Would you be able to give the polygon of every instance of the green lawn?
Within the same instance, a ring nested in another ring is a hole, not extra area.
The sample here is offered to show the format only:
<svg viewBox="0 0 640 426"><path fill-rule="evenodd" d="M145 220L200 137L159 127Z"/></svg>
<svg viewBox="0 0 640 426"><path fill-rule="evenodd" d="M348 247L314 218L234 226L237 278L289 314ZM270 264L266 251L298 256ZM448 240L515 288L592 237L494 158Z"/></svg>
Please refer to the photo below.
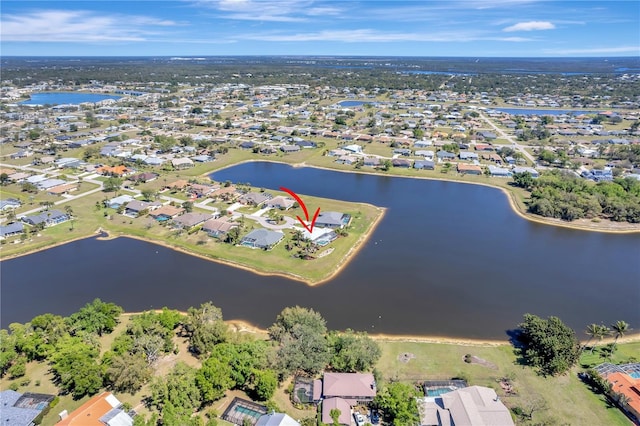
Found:
<svg viewBox="0 0 640 426"><path fill-rule="evenodd" d="M547 378L537 375L533 369L518 364L511 345L506 344L497 346L472 346L445 344L390 341L381 341L382 356L376 367L381 371L385 380L399 380L413 383L428 380L449 379L455 377L465 378L470 385L478 385L490 387L496 390L501 399L509 408L520 407L525 409L533 404L543 405L544 409L534 412L532 421L520 422L517 424L615 425L628 425L630 421L617 409L609 406L602 395L595 394L577 378L577 373L583 369L576 367L564 376ZM640 342L619 345L619 350L614 358L614 362L626 361L630 353L638 353ZM504 377L510 377L517 395L506 395L497 382ZM467 353L486 360L491 365L469 364L464 362L464 357ZM399 355L409 353L416 357L406 362L399 361Z"/></svg>

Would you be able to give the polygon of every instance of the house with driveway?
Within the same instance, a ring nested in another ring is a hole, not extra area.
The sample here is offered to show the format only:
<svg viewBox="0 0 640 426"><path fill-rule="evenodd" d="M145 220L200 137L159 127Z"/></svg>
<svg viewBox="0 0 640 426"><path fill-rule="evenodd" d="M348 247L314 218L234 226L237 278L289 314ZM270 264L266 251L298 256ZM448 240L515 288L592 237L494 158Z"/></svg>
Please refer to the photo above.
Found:
<svg viewBox="0 0 640 426"><path fill-rule="evenodd" d="M253 248L259 248L267 250L278 244L284 237L284 233L275 231L268 230L263 228L259 228L252 231L242 238L240 245Z"/></svg>
<svg viewBox="0 0 640 426"><path fill-rule="evenodd" d="M338 419L338 424L351 426L351 408L358 405L370 403L375 398L377 389L373 374L369 373L325 373L322 382L322 422L328 424L332 424L331 410L336 409L340 410L340 415Z"/></svg>
<svg viewBox="0 0 640 426"><path fill-rule="evenodd" d="M231 221L229 217L225 216L219 218L206 220L203 225L201 229L209 235L209 236L218 238L223 239L230 230L239 226L239 224Z"/></svg>
<svg viewBox="0 0 640 426"><path fill-rule="evenodd" d="M20 234L24 231L24 225L19 222L14 222L4 226L0 226L0 240L13 236Z"/></svg>

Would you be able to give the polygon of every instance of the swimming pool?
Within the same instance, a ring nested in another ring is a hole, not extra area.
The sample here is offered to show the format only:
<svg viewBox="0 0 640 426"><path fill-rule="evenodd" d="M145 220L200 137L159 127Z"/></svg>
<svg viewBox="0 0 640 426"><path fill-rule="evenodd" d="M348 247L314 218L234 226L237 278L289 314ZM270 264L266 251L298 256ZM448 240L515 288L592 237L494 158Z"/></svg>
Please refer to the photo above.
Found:
<svg viewBox="0 0 640 426"><path fill-rule="evenodd" d="M635 379L640 379L640 372L634 372L636 371L629 373L630 376Z"/></svg>
<svg viewBox="0 0 640 426"><path fill-rule="evenodd" d="M436 388L428 389L427 388L426 393L428 397L438 397L444 394L454 391L455 389L451 387L442 387L440 388Z"/></svg>

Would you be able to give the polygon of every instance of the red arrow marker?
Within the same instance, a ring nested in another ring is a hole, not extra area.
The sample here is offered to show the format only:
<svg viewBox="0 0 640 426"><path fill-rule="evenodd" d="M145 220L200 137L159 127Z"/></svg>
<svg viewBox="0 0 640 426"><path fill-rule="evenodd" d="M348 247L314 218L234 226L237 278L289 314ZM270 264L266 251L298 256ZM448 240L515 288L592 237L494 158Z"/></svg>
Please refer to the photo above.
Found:
<svg viewBox="0 0 640 426"><path fill-rule="evenodd" d="M307 223L309 220L309 216L307 208L305 204L299 196L294 192L284 187L280 187L280 190L286 192L292 196L296 200L303 210ZM309 233L312 233L313 228L320 212L320 208L317 208L309 226L303 220L303 219L298 216L295 216Z"/></svg>

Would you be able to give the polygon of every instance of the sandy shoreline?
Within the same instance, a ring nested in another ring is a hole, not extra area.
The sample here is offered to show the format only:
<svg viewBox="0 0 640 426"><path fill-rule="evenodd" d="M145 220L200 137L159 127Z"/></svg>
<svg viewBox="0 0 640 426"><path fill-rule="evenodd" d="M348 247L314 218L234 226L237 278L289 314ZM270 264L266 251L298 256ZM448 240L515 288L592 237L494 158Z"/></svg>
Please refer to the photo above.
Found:
<svg viewBox="0 0 640 426"><path fill-rule="evenodd" d="M503 340L495 339L482 339L451 337L442 336L394 334L374 334L366 333L374 340L384 342L419 343L465 346L497 347L511 344L507 337ZM243 320L224 320L232 331L267 337L268 331ZM627 343L640 342L640 333L636 333L619 338L617 343ZM610 337L601 341L595 342L599 346L614 342L614 338ZM131 316L140 314L143 312L128 312L122 314L125 316ZM183 315L187 315L185 311L180 311ZM579 343L584 344L588 341L584 340ZM154 309L155 312L160 312L160 309Z"/></svg>
<svg viewBox="0 0 640 426"><path fill-rule="evenodd" d="M289 163L267 159L249 159L240 162L228 165L222 167L203 174L200 176L208 176L213 173L242 164L256 162L267 162L279 164L284 164L296 168L308 167L317 169L343 173L361 174L399 178L442 181L455 183L477 185L501 190L506 195L513 212L524 219L540 224L584 231L618 234L627 234L640 233L640 225L632 224L627 225L632 229L627 229L626 223L620 223L604 220L597 222L592 222L587 219L571 222L566 222L558 219L539 217L522 211L515 200L515 194L506 188L488 183L458 180L443 177L421 176L406 176L390 174L385 174L364 170L350 170L336 169L328 167L304 163ZM626 229L610 229L603 226L608 224L615 227L623 227Z"/></svg>

